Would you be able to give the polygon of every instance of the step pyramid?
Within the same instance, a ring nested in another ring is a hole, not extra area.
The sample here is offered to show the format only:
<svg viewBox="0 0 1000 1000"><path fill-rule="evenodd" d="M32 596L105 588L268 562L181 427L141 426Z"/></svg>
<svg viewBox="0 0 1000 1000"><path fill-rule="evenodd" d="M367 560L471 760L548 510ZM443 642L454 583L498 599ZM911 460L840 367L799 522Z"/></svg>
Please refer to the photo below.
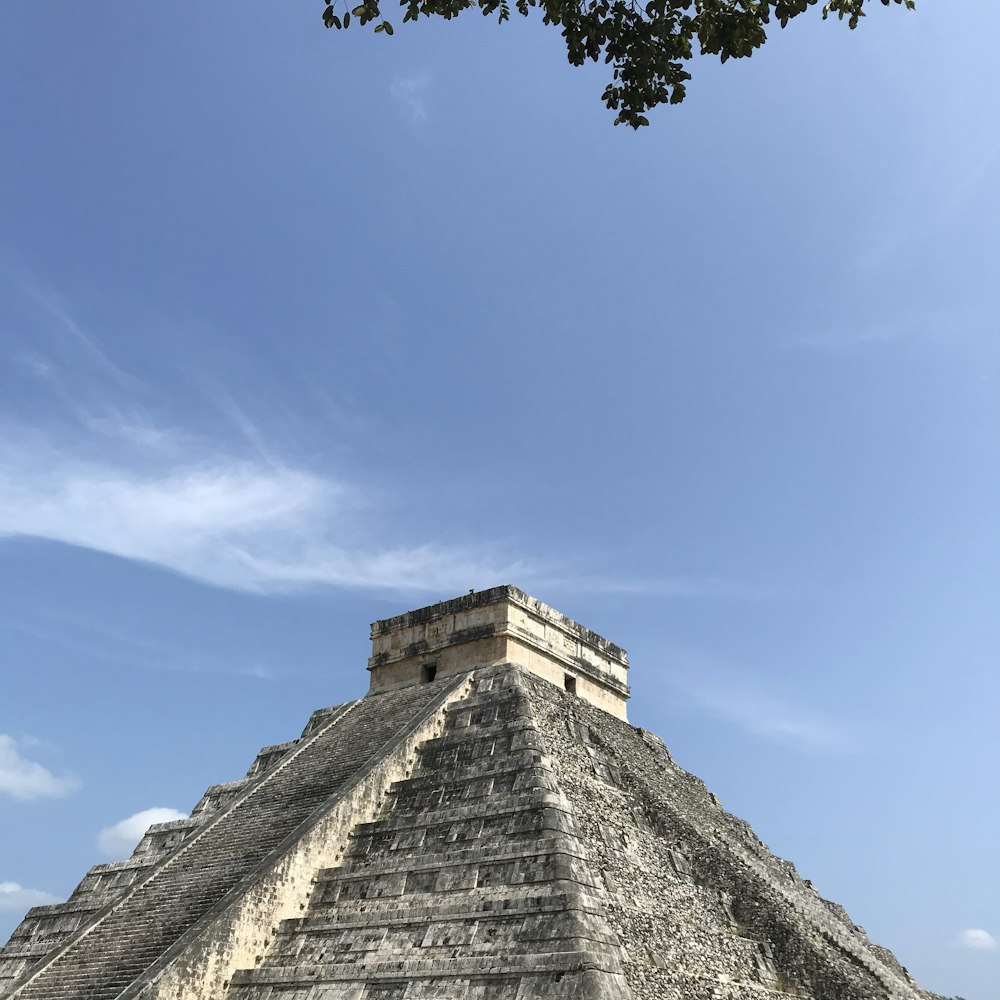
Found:
<svg viewBox="0 0 1000 1000"><path fill-rule="evenodd" d="M372 690L363 700L315 712L298 740L263 748L242 780L209 788L188 819L152 827L129 860L93 867L65 904L33 908L0 953L0 996L25 1000L521 1000L528 998L671 1000L863 1000L928 998L889 951L872 943L841 907L820 897L791 864L772 855L747 824L725 812L701 781L676 765L661 739L626 722L627 658L624 651L513 587L500 587L373 624Z"/></svg>

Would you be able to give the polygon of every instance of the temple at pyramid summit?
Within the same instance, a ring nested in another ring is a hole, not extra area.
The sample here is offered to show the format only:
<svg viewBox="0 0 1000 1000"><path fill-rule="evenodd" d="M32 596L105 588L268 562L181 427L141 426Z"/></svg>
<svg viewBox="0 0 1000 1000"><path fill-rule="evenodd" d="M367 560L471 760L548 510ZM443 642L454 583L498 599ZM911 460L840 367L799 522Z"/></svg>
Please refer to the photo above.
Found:
<svg viewBox="0 0 1000 1000"><path fill-rule="evenodd" d="M562 1000L788 1000L913 1000L929 998L888 950L872 943L841 907L819 896L790 863L772 855L746 823L726 812L700 780L677 766L660 738L627 722L629 664L625 650L510 585L466 595L372 624L369 692L363 699L315 711L298 738L260 750L244 777L208 788L187 819L151 826L129 859L92 867L65 903L32 908L0 953L0 996L22 1000Z"/></svg>

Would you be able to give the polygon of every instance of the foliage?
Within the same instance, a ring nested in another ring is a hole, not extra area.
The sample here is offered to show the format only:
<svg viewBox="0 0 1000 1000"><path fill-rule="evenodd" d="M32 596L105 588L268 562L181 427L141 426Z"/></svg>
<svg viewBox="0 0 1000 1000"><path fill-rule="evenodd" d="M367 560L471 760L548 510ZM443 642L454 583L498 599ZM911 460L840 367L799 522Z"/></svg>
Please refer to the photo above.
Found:
<svg viewBox="0 0 1000 1000"><path fill-rule="evenodd" d="M789 21L817 4L820 0L513 0L517 11L526 17L534 6L541 9L544 24L560 27L571 65L602 59L613 67L613 77L602 95L606 106L617 113L615 123L638 127L649 124L645 112L662 103L678 104L684 99L690 74L684 67L697 51L704 55L717 55L721 61L749 56L766 41L766 26L774 19L784 28ZM476 7L485 15L496 14L500 23L511 18L510 0L400 0L405 22L435 15L449 19ZM364 0L357 6L338 15L339 0L327 4L323 16L326 27L347 28L355 19L361 26L375 22L375 31L393 35L393 27L383 16L379 0ZM824 19L834 13L853 29L864 15L865 0L827 0L821 11ZM913 10L916 0L880 0L883 5L897 4Z"/></svg>

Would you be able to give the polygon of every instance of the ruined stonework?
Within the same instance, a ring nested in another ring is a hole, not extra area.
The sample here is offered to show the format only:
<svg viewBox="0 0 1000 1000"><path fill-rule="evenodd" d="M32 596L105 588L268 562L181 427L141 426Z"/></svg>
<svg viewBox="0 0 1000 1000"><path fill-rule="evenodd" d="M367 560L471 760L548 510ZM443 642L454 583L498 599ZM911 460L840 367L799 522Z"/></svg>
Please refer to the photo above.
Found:
<svg viewBox="0 0 1000 1000"><path fill-rule="evenodd" d="M627 681L628 659L625 650L515 587L509 585L478 592L373 623L371 630L373 652L369 662L372 693L412 685L432 677L445 677L492 665L516 663L624 720L630 691Z"/></svg>
<svg viewBox="0 0 1000 1000"><path fill-rule="evenodd" d="M210 788L187 820L152 827L129 860L94 867L64 904L33 908L0 953L0 996L30 1000L522 1000L533 998L641 1000L780 1000L780 994L825 1000L929 999L888 951L873 944L840 907L821 898L790 864L773 856L746 823L726 813L698 779L678 767L659 738L624 721L624 690L606 683L591 697L552 671L570 671L564 621L555 632L560 649L546 658L532 640L524 662L474 663L470 670L427 671L426 652L441 662L443 647L409 650L411 684L392 681L359 701L315 712L299 739L262 750L242 780ZM436 622L469 647L463 611L482 612L503 630L526 596L512 588L498 588L373 625L373 637L404 628L412 648L416 629ZM604 669L584 657L578 676ZM607 707L608 691L621 697L621 706ZM608 644L619 667L625 652Z"/></svg>

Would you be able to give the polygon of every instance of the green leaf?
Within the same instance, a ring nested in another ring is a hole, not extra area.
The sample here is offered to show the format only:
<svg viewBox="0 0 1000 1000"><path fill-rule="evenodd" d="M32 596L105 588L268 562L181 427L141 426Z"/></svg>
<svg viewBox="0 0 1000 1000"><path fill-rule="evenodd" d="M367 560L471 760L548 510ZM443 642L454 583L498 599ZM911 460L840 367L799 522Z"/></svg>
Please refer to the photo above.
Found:
<svg viewBox="0 0 1000 1000"><path fill-rule="evenodd" d="M472 8L484 14L499 14L499 22L508 19L513 9L526 17L534 7L540 10L542 23L561 32L568 62L577 66L591 60L605 64L612 79L601 97L619 124L638 128L649 125L648 111L661 105L682 103L686 95L685 82L692 78L687 65L698 55L715 55L722 63L752 56L767 40L766 26L778 22L783 29L795 18L819 7L824 18L835 16L853 29L876 3L913 10L918 0L400 0L406 21L435 16L449 20ZM347 28L353 15L363 26L372 22L375 33L394 34L393 26L380 15L380 0L364 0L343 17L342 26ZM324 0L324 24L342 27L332 5L336 0Z"/></svg>

